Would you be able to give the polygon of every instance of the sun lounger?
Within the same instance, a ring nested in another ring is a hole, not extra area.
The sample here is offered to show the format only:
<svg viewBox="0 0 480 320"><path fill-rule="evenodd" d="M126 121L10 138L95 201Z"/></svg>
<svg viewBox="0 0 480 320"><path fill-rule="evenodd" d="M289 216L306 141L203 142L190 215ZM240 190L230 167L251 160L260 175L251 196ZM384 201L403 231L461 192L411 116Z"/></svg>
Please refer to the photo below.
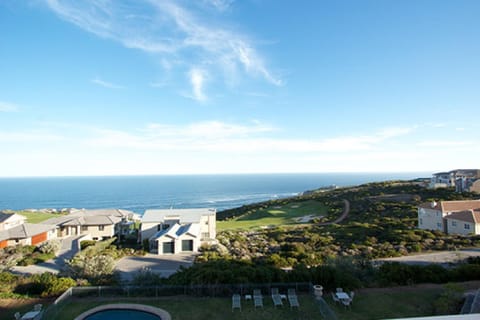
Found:
<svg viewBox="0 0 480 320"><path fill-rule="evenodd" d="M279 306L283 306L283 303L281 297L279 293L278 288L272 288L271 291L272 300L274 304L275 307Z"/></svg>
<svg viewBox="0 0 480 320"><path fill-rule="evenodd" d="M263 297L260 290L259 289L255 289L253 294L254 306L255 308L260 307L264 308L263 307Z"/></svg>
<svg viewBox="0 0 480 320"><path fill-rule="evenodd" d="M297 295L296 294L295 289L288 289L288 300L291 308L295 307L299 308L299 304Z"/></svg>
<svg viewBox="0 0 480 320"><path fill-rule="evenodd" d="M241 312L241 298L239 294L234 294L232 297L232 311L233 313L234 309L239 309Z"/></svg>

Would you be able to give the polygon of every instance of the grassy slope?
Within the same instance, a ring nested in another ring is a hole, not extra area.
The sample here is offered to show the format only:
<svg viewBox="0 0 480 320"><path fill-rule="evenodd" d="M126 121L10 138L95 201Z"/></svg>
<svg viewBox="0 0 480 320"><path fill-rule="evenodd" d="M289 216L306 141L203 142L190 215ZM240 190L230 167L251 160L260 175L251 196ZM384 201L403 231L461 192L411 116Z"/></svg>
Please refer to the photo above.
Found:
<svg viewBox="0 0 480 320"><path fill-rule="evenodd" d="M311 215L318 217L325 215L327 209L321 202L310 200L311 201L299 202L294 202L281 206L275 206L264 209L259 209L247 215L225 221L217 221L217 231L221 231L229 229L247 229L256 228L264 226L274 226L298 224L296 219L304 216Z"/></svg>

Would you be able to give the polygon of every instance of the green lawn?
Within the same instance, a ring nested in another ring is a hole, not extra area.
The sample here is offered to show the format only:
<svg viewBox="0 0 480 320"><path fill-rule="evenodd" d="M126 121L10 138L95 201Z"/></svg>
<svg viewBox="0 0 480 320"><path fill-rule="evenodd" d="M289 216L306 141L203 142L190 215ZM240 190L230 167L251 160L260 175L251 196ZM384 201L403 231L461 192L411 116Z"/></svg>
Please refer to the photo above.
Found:
<svg viewBox="0 0 480 320"><path fill-rule="evenodd" d="M286 305L282 308L274 308L269 296L264 295L264 309L255 309L251 301L242 300L242 311L231 311L231 298L198 298L186 296L178 296L154 298L97 298L93 297L81 298L73 298L59 305L55 312L47 314L48 320L69 320L74 318L85 311L101 304L120 303L137 303L155 306L168 311L172 316L173 320L201 319L210 320L230 319L237 320L272 320L295 319L322 319L319 306L311 295L299 295L300 308L292 310ZM434 315L434 302L443 291L443 287L439 285L426 285L420 286L377 289L366 289L357 291L351 308L346 308L333 302L329 293L324 296L327 303L336 314L339 320L350 319L367 320L427 316ZM7 311L2 315L13 317L15 311L25 312L32 308L34 303L39 303L33 299L29 305L23 304L15 308L3 306ZM478 288L478 282L468 282L458 284L465 289ZM46 307L48 303L43 302Z"/></svg>
<svg viewBox="0 0 480 320"><path fill-rule="evenodd" d="M418 289L414 291L410 290L405 291L397 290L392 291L362 292L357 293L351 307L346 309L343 305L335 304L330 296L326 296L326 300L335 312L339 320L346 319L370 320L377 319L387 319L403 317L428 316L434 315L433 303L438 296L442 291L442 289Z"/></svg>
<svg viewBox="0 0 480 320"><path fill-rule="evenodd" d="M310 319L322 319L318 306L312 297L308 296L299 296L300 308L291 310L289 306L285 305L281 308L274 308L270 298L264 295L264 308L259 308L255 309L252 301L246 301L242 299L242 311L237 310L231 311L231 298L197 298L178 296L180 297L173 297L153 299L114 299L100 301L93 299L73 299L62 306L59 311L55 316L49 315L49 319L56 320L71 320L83 312L101 304L118 303L138 303L150 305L163 309L169 312L173 320L222 320L226 319L241 320L259 320Z"/></svg>
<svg viewBox="0 0 480 320"><path fill-rule="evenodd" d="M26 217L28 223L40 223L51 218L53 218L61 216L62 214L45 213L41 212L17 211L19 212L15 212Z"/></svg>
<svg viewBox="0 0 480 320"><path fill-rule="evenodd" d="M312 201L296 202L292 202L282 206L274 206L263 209L258 209L244 216L224 221L217 221L217 231L221 231L231 229L248 229L271 226L289 225L303 223L296 220L299 218L311 215L316 217L325 216L328 209L320 202L311 200Z"/></svg>

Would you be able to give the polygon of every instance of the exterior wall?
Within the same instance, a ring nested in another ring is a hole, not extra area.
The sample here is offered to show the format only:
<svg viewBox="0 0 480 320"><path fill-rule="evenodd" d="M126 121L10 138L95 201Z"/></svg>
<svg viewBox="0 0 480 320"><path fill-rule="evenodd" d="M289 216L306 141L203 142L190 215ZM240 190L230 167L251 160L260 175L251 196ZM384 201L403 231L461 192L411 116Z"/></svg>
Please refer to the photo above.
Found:
<svg viewBox="0 0 480 320"><path fill-rule="evenodd" d="M104 237L109 238L113 237L115 234L115 226L113 225L108 225L100 226L94 225L96 226L84 226L80 227L81 231L81 234L88 234L93 238L91 239L95 239L95 238L100 240L104 238ZM103 230L100 230L101 227L103 227Z"/></svg>
<svg viewBox="0 0 480 320"><path fill-rule="evenodd" d="M7 247L8 243L8 241L6 240L2 240L4 241L0 241L0 249Z"/></svg>
<svg viewBox="0 0 480 320"><path fill-rule="evenodd" d="M7 246L25 245L31 245L31 238L26 238L24 239L11 239L7 240Z"/></svg>
<svg viewBox="0 0 480 320"><path fill-rule="evenodd" d="M480 179L478 180L477 180L470 186L469 191L471 192L480 193Z"/></svg>
<svg viewBox="0 0 480 320"><path fill-rule="evenodd" d="M203 216L202 216L199 223L200 225L200 234L201 240L206 240L215 239L216 237L216 219L215 215L205 215Z"/></svg>
<svg viewBox="0 0 480 320"><path fill-rule="evenodd" d="M448 233L451 234L455 234L466 235L474 233L477 234L476 232L480 231L480 226L477 224L472 223L454 219L446 219L447 223ZM469 226L466 229L465 226Z"/></svg>
<svg viewBox="0 0 480 320"><path fill-rule="evenodd" d="M48 232L44 232L37 235L32 236L31 239L31 244L33 245L37 245L48 240Z"/></svg>
<svg viewBox="0 0 480 320"><path fill-rule="evenodd" d="M140 240L143 241L144 239L148 239L154 235L158 230L159 232L158 226L162 223L160 222L148 222L146 223L142 223L140 229Z"/></svg>
<svg viewBox="0 0 480 320"><path fill-rule="evenodd" d="M423 208L418 208L418 228L421 229L432 230L436 230L444 232L445 231L444 222L442 214L440 210Z"/></svg>

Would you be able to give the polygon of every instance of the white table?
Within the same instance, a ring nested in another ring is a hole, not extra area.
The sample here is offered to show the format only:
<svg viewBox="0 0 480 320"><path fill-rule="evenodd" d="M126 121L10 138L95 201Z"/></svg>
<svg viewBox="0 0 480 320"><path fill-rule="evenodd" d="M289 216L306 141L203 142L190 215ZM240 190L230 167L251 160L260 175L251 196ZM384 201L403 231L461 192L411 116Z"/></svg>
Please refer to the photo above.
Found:
<svg viewBox="0 0 480 320"><path fill-rule="evenodd" d="M30 311L26 313L21 317L21 320L32 320L36 319L36 317L42 312L40 311Z"/></svg>
<svg viewBox="0 0 480 320"><path fill-rule="evenodd" d="M336 294L337 298L341 299L342 300L346 300L350 298L347 293L343 292L337 292Z"/></svg>

